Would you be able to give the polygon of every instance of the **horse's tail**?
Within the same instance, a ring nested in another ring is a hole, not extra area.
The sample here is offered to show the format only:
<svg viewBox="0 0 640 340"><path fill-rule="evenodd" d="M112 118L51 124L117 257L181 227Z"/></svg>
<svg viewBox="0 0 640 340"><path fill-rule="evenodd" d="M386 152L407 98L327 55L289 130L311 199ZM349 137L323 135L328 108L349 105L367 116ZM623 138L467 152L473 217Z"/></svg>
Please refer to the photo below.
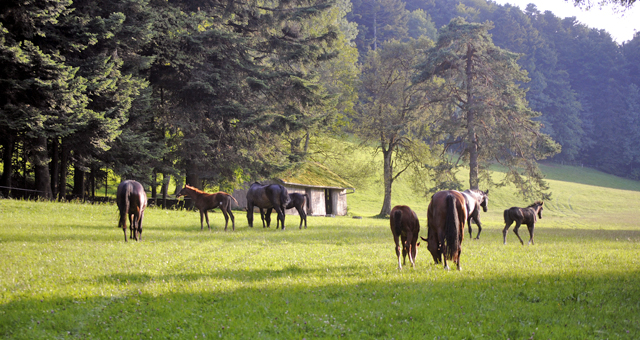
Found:
<svg viewBox="0 0 640 340"><path fill-rule="evenodd" d="M120 218L118 228L126 228L127 219L127 215L129 214L130 199L130 195L132 190L132 185L129 183L124 183L121 193L119 189L116 195L123 195L117 198L120 212Z"/></svg>
<svg viewBox="0 0 640 340"><path fill-rule="evenodd" d="M393 215L394 224L394 228L396 235L401 235L402 227L402 211L400 210L396 210Z"/></svg>
<svg viewBox="0 0 640 340"><path fill-rule="evenodd" d="M447 245L447 253L446 255L448 259L452 259L457 252L459 245L459 231L458 227L460 222L458 216L456 206L456 196L449 194L446 198L446 208L445 233L445 237Z"/></svg>
<svg viewBox="0 0 640 340"><path fill-rule="evenodd" d="M287 206L288 205L290 201L290 196L289 198L288 191L282 185L281 187L282 189L280 195L280 199L281 203L283 206Z"/></svg>
<svg viewBox="0 0 640 340"><path fill-rule="evenodd" d="M228 196L232 199L233 199L233 201L237 204L235 205L239 205L237 201L232 195L227 193Z"/></svg>
<svg viewBox="0 0 640 340"><path fill-rule="evenodd" d="M509 219L510 221L509 214L509 209L505 209L503 214L504 216L504 222L507 224L509 224Z"/></svg>

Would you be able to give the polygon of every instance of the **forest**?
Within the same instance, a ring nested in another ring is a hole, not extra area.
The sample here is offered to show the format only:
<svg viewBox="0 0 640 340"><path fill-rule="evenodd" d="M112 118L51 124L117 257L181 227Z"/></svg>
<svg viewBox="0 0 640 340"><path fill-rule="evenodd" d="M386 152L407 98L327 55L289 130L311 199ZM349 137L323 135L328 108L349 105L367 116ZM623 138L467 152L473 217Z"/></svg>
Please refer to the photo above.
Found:
<svg viewBox="0 0 640 340"><path fill-rule="evenodd" d="M22 195L12 187L31 190L47 200L92 195L110 173L147 184L155 197L158 186L165 196L169 182L230 190L247 181L269 178L307 162L328 158L327 139L349 136L362 145L372 146L383 156L385 201L381 214L389 211L392 180L409 172L416 176L416 188L426 194L438 189L468 187L453 176L462 164L469 168L469 187L497 185L487 173L488 166L498 163L507 168L505 180L515 184L525 196L544 197L547 187L536 165L541 159L593 168L630 179L640 179L640 34L618 45L606 31L587 27L572 17L562 18L529 5L525 10L484 0L320 0L272 1L96 0L25 2L10 0L0 4L0 150L2 154L1 195Z"/></svg>

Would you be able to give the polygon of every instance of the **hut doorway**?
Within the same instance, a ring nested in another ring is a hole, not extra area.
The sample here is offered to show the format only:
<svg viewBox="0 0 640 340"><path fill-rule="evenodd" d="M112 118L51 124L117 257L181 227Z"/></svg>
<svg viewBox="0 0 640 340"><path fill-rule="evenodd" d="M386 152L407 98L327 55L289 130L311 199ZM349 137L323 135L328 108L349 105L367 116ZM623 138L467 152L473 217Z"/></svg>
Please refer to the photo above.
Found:
<svg viewBox="0 0 640 340"><path fill-rule="evenodd" d="M325 207L326 213L327 215L331 215L334 214L333 209L333 202L331 193L331 189L325 189Z"/></svg>

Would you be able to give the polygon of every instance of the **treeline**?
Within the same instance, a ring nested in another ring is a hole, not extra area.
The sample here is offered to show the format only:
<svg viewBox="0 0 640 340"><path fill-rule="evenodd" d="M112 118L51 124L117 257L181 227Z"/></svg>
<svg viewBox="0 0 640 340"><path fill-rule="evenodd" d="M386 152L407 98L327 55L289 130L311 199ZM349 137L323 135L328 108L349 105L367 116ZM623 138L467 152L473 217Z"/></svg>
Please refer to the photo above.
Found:
<svg viewBox="0 0 640 340"><path fill-rule="evenodd" d="M462 17L471 22L494 22L494 27L490 32L496 45L513 52L522 54L518 62L528 73L530 81L522 85L528 89L527 98L532 109L543 114L538 118L543 125L542 131L548 134L562 146L562 151L554 157L555 161L592 167L609 173L640 180L640 131L640 33L636 33L632 40L617 44L606 31L587 27L572 17L560 18L548 11L540 12L532 3L523 11L516 7L499 5L490 1L478 0L449 1L445 0L379 0L374 7L369 1L354 0L354 12L350 15L361 27L357 41L361 52L390 37L403 38L424 34L434 38L434 27L441 28L455 17ZM375 8L381 9L384 14L376 13Z"/></svg>
<svg viewBox="0 0 640 340"><path fill-rule="evenodd" d="M0 4L0 124L3 160L1 187L6 195L8 187L33 187L43 198L66 197L68 188L79 197L87 190L85 183L103 183L107 168L124 178L139 180L155 189L161 178L166 185L171 174L199 187L208 182L225 187L250 176L268 176L298 161L305 148L305 136L316 127L329 126L350 96L332 83L351 83L350 74L341 75L332 70L349 56L338 53L347 40L340 26L349 26L344 19L346 9L326 0L261 2L125 0L23 2L10 0ZM72 175L73 183L65 183Z"/></svg>
<svg viewBox="0 0 640 340"><path fill-rule="evenodd" d="M119 0L22 2L11 0L0 3L0 137L3 165L0 189L6 196L8 187L30 188L47 198L81 195L103 182L108 171L150 185L153 191L173 178L200 187L209 183L225 190L249 179L268 177L298 164L310 156L312 136L355 131L362 121L363 95L360 65L367 65L367 54L389 42L411 42L422 54L432 44L415 42L438 39L438 31L459 16L472 23L494 22L490 33L496 46L522 54L517 63L528 72L529 82L522 82L530 108L541 113L542 132L549 135L563 147L555 160L582 164L627 177L638 178L640 126L640 35L618 46L605 31L586 28L571 18L562 19L531 6L524 11L482 0L447 1L443 0L371 0L251 1Z"/></svg>

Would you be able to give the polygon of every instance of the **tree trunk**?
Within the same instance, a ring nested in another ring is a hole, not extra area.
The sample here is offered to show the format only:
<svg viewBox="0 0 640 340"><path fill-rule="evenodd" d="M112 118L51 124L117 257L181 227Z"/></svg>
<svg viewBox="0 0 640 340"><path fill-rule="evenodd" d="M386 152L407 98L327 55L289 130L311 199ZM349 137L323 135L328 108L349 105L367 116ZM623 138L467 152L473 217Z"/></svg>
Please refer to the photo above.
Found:
<svg viewBox="0 0 640 340"><path fill-rule="evenodd" d="M467 106L467 124L468 132L466 144L466 148L470 158L469 163L470 170L469 181L470 189L478 189L478 159L477 136L475 132L475 111L474 104L473 83L472 85L474 74L473 65L474 53L475 51L472 45L467 45L466 72L467 82L466 86Z"/></svg>
<svg viewBox="0 0 640 340"><path fill-rule="evenodd" d="M61 148L60 146L61 151L60 164L60 174L58 199L59 201L66 200L67 173L68 169L68 148L63 138L61 142Z"/></svg>
<svg viewBox="0 0 640 340"><path fill-rule="evenodd" d="M168 186L170 182L171 178L171 175L169 175L163 174L163 184L161 189L162 193L162 205L163 209L166 209L166 202L167 198Z"/></svg>
<svg viewBox="0 0 640 340"><path fill-rule="evenodd" d="M198 173L196 167L193 163L189 162L187 163L186 174L186 183L184 184L188 185L201 189L201 187Z"/></svg>
<svg viewBox="0 0 640 340"><path fill-rule="evenodd" d="M47 139L44 135L34 139L33 157L35 181L36 188L38 197L49 200L52 198L51 183L49 165L50 160L48 154L47 143Z"/></svg>
<svg viewBox="0 0 640 340"><path fill-rule="evenodd" d="M379 215L380 217L384 217L389 215L391 210L391 197L392 193L393 173L392 156L393 152L393 148L391 145L387 151L383 147L384 171L383 177L384 181L384 196L382 208Z"/></svg>
<svg viewBox="0 0 640 340"><path fill-rule="evenodd" d="M59 170L60 166L59 161L59 142L57 136L52 139L52 159L50 167L51 171L51 185L52 197L55 198L58 196L59 188Z"/></svg>
<svg viewBox="0 0 640 340"><path fill-rule="evenodd" d="M8 133L3 140L3 171L2 176L0 179L0 185L7 188L2 188L2 192L4 197L8 197L10 193L10 188L12 184L13 162L13 154L15 147L15 137L12 133Z"/></svg>
<svg viewBox="0 0 640 340"><path fill-rule="evenodd" d="M74 183L73 194L77 197L84 201L85 196L84 194L85 190L84 183L84 171L81 170L79 165L77 163L74 167Z"/></svg>

